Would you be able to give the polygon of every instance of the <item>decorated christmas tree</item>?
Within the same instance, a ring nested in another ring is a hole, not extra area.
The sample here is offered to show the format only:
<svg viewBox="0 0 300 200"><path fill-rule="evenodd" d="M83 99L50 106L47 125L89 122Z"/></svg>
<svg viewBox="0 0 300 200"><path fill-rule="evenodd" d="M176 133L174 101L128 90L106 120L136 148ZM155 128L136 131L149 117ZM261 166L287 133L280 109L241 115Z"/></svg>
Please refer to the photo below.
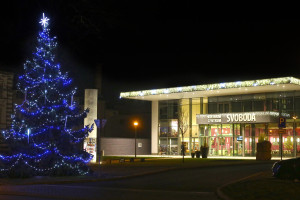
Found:
<svg viewBox="0 0 300 200"><path fill-rule="evenodd" d="M72 79L68 77L68 73L63 73L60 66L55 60L55 51L57 44L55 37L50 37L48 25L49 19L43 15L43 17L40 22L42 27L37 39L37 46L31 59L26 61L24 65L24 73L18 77L17 86L18 91L23 93L23 101L20 105L15 104L11 129L2 133L5 140L9 145L11 150L9 155L0 155L0 173L13 176L36 175L84 175L89 173L89 168L85 165L92 159L92 155L86 152L82 148L83 141L93 129L93 125L82 128L83 119L87 116L88 110L81 111L79 105L73 98L76 92L76 88L72 84Z"/></svg>

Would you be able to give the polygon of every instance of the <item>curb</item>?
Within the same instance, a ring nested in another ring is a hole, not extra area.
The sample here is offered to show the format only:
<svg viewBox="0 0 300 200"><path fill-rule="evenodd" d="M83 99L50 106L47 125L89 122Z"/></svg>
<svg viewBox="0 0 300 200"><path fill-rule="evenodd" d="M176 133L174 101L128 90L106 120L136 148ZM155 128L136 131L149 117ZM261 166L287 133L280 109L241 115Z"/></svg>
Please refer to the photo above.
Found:
<svg viewBox="0 0 300 200"><path fill-rule="evenodd" d="M15 184L7 183L2 184L0 181L0 188L1 186L12 185L29 185L48 184L59 184L74 183L93 182L106 181L110 181L126 179L133 178L137 177L142 176L148 175L161 173L169 171L176 169L177 168L166 168L168 169L164 169L153 171L147 172L131 175L122 176L107 178L89 178L77 180L65 180L41 181L31 182Z"/></svg>
<svg viewBox="0 0 300 200"><path fill-rule="evenodd" d="M260 172L253 174L249 176L236 180L232 181L221 186L217 188L217 189L216 193L219 198L226 200L232 200L232 198L224 193L223 191L222 193L222 189L232 184L238 183L239 182L244 181L253 177L258 176L262 174L263 174L263 172Z"/></svg>

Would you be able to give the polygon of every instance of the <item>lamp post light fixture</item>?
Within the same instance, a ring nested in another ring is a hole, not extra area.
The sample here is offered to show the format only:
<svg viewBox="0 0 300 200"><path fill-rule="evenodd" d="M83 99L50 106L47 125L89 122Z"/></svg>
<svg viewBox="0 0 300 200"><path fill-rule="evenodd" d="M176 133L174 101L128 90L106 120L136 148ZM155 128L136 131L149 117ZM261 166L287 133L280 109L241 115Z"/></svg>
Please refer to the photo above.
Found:
<svg viewBox="0 0 300 200"><path fill-rule="evenodd" d="M138 122L136 121L135 120L133 124L135 128L135 159L136 157L136 142L137 130Z"/></svg>

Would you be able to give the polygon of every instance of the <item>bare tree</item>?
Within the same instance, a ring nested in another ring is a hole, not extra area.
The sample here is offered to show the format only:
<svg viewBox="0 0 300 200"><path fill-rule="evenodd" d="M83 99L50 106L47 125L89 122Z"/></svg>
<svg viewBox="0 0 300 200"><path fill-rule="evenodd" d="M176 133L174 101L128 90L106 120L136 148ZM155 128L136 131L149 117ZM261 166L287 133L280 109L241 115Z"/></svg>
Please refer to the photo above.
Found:
<svg viewBox="0 0 300 200"><path fill-rule="evenodd" d="M182 141L181 142L181 149L182 153L181 151L183 158L183 164L184 162L185 150L184 146L183 141L184 136L189 127L188 120L188 113L181 108L178 115L178 127L181 134Z"/></svg>

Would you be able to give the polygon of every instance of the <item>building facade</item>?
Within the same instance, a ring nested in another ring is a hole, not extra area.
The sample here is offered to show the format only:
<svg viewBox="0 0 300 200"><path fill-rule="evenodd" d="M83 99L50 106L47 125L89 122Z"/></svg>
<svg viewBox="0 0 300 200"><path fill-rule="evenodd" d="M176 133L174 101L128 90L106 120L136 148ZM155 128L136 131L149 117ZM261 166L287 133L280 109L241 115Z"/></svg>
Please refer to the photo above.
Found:
<svg viewBox="0 0 300 200"><path fill-rule="evenodd" d="M117 138L111 137L102 137L100 147L101 145L101 150L103 155L113 156L128 155L135 155L135 150L137 155L150 155L151 150L151 146L150 139L144 138L137 138L136 143L134 138L125 138L115 137ZM135 147L135 143L136 145L136 150Z"/></svg>
<svg viewBox="0 0 300 200"><path fill-rule="evenodd" d="M209 146L209 155L214 156L255 156L256 152L256 143L260 140L269 140L272 144L272 156L280 156L281 152L285 156L292 157L300 154L300 106L300 80L293 77L286 77L282 78L277 78L212 84L138 91L128 92L124 92L120 94L121 98L152 101L152 106L151 153L165 155L180 155L182 152L182 145L183 143L185 153L188 154L193 151L199 150L201 145L205 143ZM285 133L280 137L278 125L279 117L284 117L286 121Z"/></svg>

